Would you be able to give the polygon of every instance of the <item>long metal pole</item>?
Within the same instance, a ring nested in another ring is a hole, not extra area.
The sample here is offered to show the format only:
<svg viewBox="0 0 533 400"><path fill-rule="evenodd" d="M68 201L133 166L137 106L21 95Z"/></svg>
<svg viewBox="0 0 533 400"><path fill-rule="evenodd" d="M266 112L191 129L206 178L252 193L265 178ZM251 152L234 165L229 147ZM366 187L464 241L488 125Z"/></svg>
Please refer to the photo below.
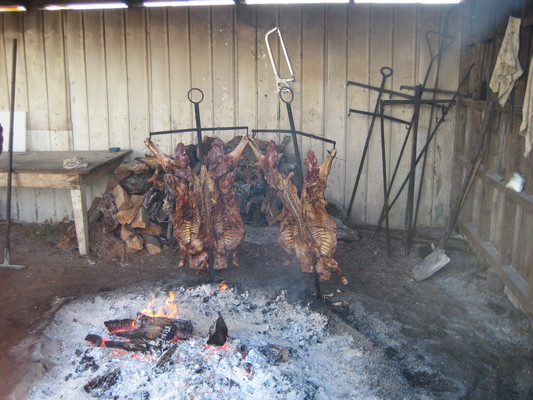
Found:
<svg viewBox="0 0 533 400"><path fill-rule="evenodd" d="M11 220L11 209L12 187L13 155L14 129L14 116L15 102L16 80L16 70L17 48L17 39L13 39L13 48L11 94L10 124L9 131L8 162L7 190L6 213L7 224L6 228L6 232L4 258L4 264L0 266L1 267L11 269L22 269L26 266L18 265L10 265L10 242Z"/></svg>
<svg viewBox="0 0 533 400"><path fill-rule="evenodd" d="M355 197L357 191L368 149L370 142L375 121L377 116L380 109L380 103L381 97L384 92L384 89L387 78L391 76L393 72L392 68L386 67L382 67L380 71L382 78L380 86L378 90L378 94L372 118L370 124L366 140L364 146L359 166L357 173L356 180L352 192L350 200L347 211L346 220L348 220L350 216L352 209Z"/></svg>

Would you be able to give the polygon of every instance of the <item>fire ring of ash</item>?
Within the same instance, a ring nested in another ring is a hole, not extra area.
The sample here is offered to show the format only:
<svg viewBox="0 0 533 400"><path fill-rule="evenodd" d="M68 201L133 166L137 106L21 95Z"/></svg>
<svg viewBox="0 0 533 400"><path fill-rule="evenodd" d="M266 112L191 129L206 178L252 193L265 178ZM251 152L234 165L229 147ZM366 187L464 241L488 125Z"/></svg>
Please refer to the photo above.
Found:
<svg viewBox="0 0 533 400"><path fill-rule="evenodd" d="M154 298L154 293L144 288L108 293L77 299L66 304L58 311L33 348L34 368L27 379L32 381L29 399L81 399L102 398L125 399L308 399L377 399L375 376L368 368L370 353L367 344L358 343L352 335L331 328L330 320L323 314L313 310L306 304L291 304L282 290L275 293L254 288L253 293L239 291L236 287L221 291L219 285L205 285L188 288L179 288L174 291L179 321L187 320L192 322L192 331L182 339L171 339L166 348L150 349L153 344L148 341L148 350L128 351L93 346L84 338L89 334L109 338L110 334L103 322L134 317ZM228 329L227 342L222 346L206 345L218 316L222 315ZM164 304L167 293L155 293L156 303ZM114 341L127 340L115 337Z"/></svg>

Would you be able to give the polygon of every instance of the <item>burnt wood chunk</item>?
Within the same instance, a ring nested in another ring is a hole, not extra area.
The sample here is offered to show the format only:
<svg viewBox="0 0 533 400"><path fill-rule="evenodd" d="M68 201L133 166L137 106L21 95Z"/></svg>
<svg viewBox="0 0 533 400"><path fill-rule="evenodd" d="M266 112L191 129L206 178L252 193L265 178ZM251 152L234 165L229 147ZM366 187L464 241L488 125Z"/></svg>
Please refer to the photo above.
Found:
<svg viewBox="0 0 533 400"><path fill-rule="evenodd" d="M122 350L130 352L137 352L148 353L150 350L148 344L142 340L120 341L122 340L111 340L92 334L88 334L85 338L85 340L89 341L93 346L98 347L105 347L113 349Z"/></svg>
<svg viewBox="0 0 533 400"><path fill-rule="evenodd" d="M95 397L110 397L109 392L116 384L119 380L121 376L121 372L117 369L109 373L95 378L90 381L84 386L84 390L88 393Z"/></svg>
<svg viewBox="0 0 533 400"><path fill-rule="evenodd" d="M219 311L219 316L216 321L214 327L207 342L210 345L221 346L225 344L228 336L228 329L225 322Z"/></svg>

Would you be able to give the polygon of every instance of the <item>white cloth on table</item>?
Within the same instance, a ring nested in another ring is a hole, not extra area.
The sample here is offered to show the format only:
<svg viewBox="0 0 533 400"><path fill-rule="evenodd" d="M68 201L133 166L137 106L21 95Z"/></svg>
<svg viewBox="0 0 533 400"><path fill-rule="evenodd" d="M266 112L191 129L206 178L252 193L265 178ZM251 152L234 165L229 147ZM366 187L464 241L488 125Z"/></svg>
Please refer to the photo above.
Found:
<svg viewBox="0 0 533 400"><path fill-rule="evenodd" d="M498 102L503 107L507 101L517 79L522 75L523 71L518 60L519 42L519 38L521 19L510 16L504 37L501 46L489 85L490 89L494 92L498 94Z"/></svg>
<svg viewBox="0 0 533 400"><path fill-rule="evenodd" d="M525 136L525 148L523 156L527 158L532 148L533 140L533 57L530 63L528 77L524 99L523 103L522 114L522 120L519 131L520 135Z"/></svg>

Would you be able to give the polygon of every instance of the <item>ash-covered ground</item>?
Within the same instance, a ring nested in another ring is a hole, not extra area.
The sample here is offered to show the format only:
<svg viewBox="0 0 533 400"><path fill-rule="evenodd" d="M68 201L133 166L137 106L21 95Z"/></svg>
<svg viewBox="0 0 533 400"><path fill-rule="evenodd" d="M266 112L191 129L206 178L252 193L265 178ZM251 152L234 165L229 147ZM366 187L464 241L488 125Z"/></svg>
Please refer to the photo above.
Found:
<svg viewBox="0 0 533 400"><path fill-rule="evenodd" d="M421 259L415 247L411 256L402 256L399 243L393 241L390 257L382 240L370 238L364 231L351 235L350 242L339 241L337 259L350 283L342 286L334 275L330 281L320 283L325 300L317 300L312 276L300 272L296 262L284 266L285 254L275 245L276 229L247 226L247 238L240 251L241 268L232 267L215 275L215 283L225 280L233 290L223 295L237 298L245 292L258 307L257 312L268 314L268 308L259 299L277 299L281 294L286 312L320 316L326 322L318 328L304 318L300 322L320 332L320 344L314 339L305 351L312 355L314 378L310 379L303 370L298 379L294 398L323 399L533 399L533 330L527 318L513 307L504 294L487 281L487 268L478 257L467 251L446 251L453 261L428 281L416 282L410 277L413 266ZM22 226L13 226L11 262L28 266L24 271L0 270L0 399L26 399L37 386L29 373L53 371L40 356L45 356L53 366L55 357L76 357L70 362L79 362L75 351L83 348L85 338L76 336L76 348L49 353L38 347L47 332L54 328L54 318L68 311L71 305L89 299L97 300L113 295L133 296L138 288L159 293L169 290L193 291L210 283L207 275L177 268L177 250L170 248L155 256L133 254L127 260L107 263L94 258L58 251L55 244L65 228L61 225ZM249 342L253 334L232 333L231 323L239 327L238 315L245 313L227 310L230 332L235 342L261 354L262 343ZM296 362L308 355L297 351L287 363L272 363L266 358L259 367L276 370L283 376L298 376L279 372L284 368L298 368ZM201 344L205 339L201 334L214 315L208 315L200 323L196 340ZM330 375L332 357L342 373ZM113 318L131 318L135 315L117 315ZM64 384L76 381L72 376ZM56 399L51 391L48 398Z"/></svg>

